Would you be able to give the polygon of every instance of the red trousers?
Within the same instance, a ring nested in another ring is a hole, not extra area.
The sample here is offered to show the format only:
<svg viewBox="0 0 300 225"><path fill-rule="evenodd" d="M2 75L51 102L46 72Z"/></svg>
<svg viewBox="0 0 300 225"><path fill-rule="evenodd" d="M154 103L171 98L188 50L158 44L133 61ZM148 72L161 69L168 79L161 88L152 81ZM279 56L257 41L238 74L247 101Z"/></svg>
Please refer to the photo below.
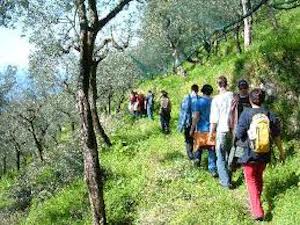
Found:
<svg viewBox="0 0 300 225"><path fill-rule="evenodd" d="M266 166L267 165L263 162L259 162L255 163L249 163L244 165L243 167L244 177L245 179L248 192L250 205L251 213L254 218L257 218L264 217L264 212L262 206L261 199L260 201L262 191L263 189L263 172Z"/></svg>

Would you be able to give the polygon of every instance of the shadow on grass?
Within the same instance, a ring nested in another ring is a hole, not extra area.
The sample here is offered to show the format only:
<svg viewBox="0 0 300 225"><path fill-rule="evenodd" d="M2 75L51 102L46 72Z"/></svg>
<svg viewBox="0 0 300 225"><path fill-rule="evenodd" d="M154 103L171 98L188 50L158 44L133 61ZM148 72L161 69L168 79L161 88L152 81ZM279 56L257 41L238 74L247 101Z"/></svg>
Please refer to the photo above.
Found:
<svg viewBox="0 0 300 225"><path fill-rule="evenodd" d="M169 152L165 154L164 155L163 159L160 160L161 163L173 161L180 159L184 159L184 155L180 152Z"/></svg>
<svg viewBox="0 0 300 225"><path fill-rule="evenodd" d="M280 181L276 180L272 180L265 188L265 194L269 207L269 209L266 214L266 221L271 221L273 217L272 212L275 207L274 202L274 198L280 194L283 193L288 189L294 186L298 186L297 185L299 181L299 176L296 175L294 171L293 173L292 173L285 177L285 179Z"/></svg>

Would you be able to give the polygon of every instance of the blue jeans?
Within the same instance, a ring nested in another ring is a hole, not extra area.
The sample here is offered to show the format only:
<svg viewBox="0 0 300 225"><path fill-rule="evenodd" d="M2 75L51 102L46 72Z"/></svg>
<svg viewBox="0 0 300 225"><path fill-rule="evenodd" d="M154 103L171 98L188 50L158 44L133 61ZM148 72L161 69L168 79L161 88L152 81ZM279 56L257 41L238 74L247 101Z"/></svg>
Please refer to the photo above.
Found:
<svg viewBox="0 0 300 225"><path fill-rule="evenodd" d="M231 147L232 139L231 134L228 132L223 132L221 133L217 133L216 142L216 147L217 163L217 167L220 181L221 185L226 186L227 186L232 183L231 182L231 176L228 169L228 155L230 151Z"/></svg>
<svg viewBox="0 0 300 225"><path fill-rule="evenodd" d="M209 150L208 148L208 169L211 173L213 172L217 172L216 159L216 155L215 150L214 148L210 148ZM202 150L197 150L194 154L195 159L199 159L200 162L201 160L202 153L204 150L204 149Z"/></svg>
<svg viewBox="0 0 300 225"><path fill-rule="evenodd" d="M147 105L147 115L149 119L153 120L153 107L148 107Z"/></svg>

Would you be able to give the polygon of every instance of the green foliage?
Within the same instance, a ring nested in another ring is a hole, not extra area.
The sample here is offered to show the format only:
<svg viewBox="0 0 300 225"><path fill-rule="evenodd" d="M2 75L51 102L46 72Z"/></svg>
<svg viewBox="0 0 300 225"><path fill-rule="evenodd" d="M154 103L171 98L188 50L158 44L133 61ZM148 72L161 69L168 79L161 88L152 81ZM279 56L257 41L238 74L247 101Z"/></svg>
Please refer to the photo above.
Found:
<svg viewBox="0 0 300 225"><path fill-rule="evenodd" d="M268 225L297 224L299 216L299 180L300 146L295 134L299 128L299 108L296 103L299 93L297 75L298 68L299 28L297 21L300 11L297 9L279 16L281 28L275 33L267 23L259 23L255 32L254 45L246 52L239 55L232 53L223 58L214 55L203 65L198 65L193 68L185 65L190 75L185 79L171 74L142 82L138 88L145 92L150 89L154 91L157 105L160 91L164 89L169 93L173 105L172 116L172 133L167 136L161 133L156 110L154 121L142 118L137 120L130 117L112 119L110 123L118 125L112 133L113 147L103 149L101 154L105 183L105 201L109 224L188 224L236 224L247 225L253 224L249 214L246 191L241 170L234 174L233 180L239 185L234 191L226 190L219 186L218 181L210 176L207 170L207 154L204 152L201 169L193 167L187 159L182 134L176 133L176 127L180 102L193 83L201 85L208 83L213 85L216 93L215 79L223 73L231 79L230 86L234 89L236 81L242 77L250 80L253 85L259 85L262 80L274 89L277 96L276 102L269 94L268 105L282 118L285 133L291 135L293 141L285 140L288 157L284 164L277 162L278 154L275 147L273 163L267 167L264 179L263 205L267 213ZM52 159L55 164L33 168L22 179L18 177L18 182L7 177L0 179L0 210L14 207L16 200L9 197L8 192L17 193L19 199L27 195L23 190L30 190L30 205L28 217L23 219L22 224L91 224L87 190L82 178L76 179L82 172L81 156L77 150L77 145L67 147L72 136L68 127L60 137L64 144L52 150ZM13 219L5 224L20 224L18 219ZM232 46L232 40L229 38L226 48ZM285 74L294 80L285 79ZM290 90L290 95L284 94Z"/></svg>
<svg viewBox="0 0 300 225"><path fill-rule="evenodd" d="M50 225L53 224L61 225L78 224L86 224L83 222L90 212L88 208L88 196L85 184L82 180L74 182L72 185L67 186L63 189L57 194L42 203L34 202L31 208L28 216L24 222L23 225L38 224Z"/></svg>

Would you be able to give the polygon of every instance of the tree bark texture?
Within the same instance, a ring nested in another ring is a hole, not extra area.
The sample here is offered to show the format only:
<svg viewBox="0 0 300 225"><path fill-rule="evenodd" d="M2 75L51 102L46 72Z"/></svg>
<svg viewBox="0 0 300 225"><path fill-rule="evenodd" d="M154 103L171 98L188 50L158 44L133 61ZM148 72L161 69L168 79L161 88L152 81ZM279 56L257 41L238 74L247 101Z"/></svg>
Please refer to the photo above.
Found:
<svg viewBox="0 0 300 225"><path fill-rule="evenodd" d="M102 173L100 166L98 155L98 147L94 128L93 117L90 104L94 102L89 99L90 80L91 70L93 66L93 55L95 46L95 42L98 32L102 30L107 24L111 20L130 2L134 0L125 0L119 1L118 5L114 8L103 18L102 17L99 21L97 9L97 0L76 0L75 2L77 7L80 26L80 48L79 71L77 93L77 106L80 116L80 133L81 147L84 158L84 168L85 178L88 189L93 221L93 225L106 225L106 220L103 187Z"/></svg>
<svg viewBox="0 0 300 225"><path fill-rule="evenodd" d="M249 17L244 18L244 48L247 49L248 49L252 42L252 20L251 16L247 16ZM242 6L243 15L247 15L251 8L251 4L250 0L241 0Z"/></svg>
<svg viewBox="0 0 300 225"><path fill-rule="evenodd" d="M43 144L42 143L37 136L35 132L35 130L32 120L30 123L31 130L30 131L34 139L35 144L38 150L38 154L41 161L42 162L44 162L43 152L44 152Z"/></svg>
<svg viewBox="0 0 300 225"><path fill-rule="evenodd" d="M88 11L85 6L85 1L79 0L77 2L80 24L80 57L79 64L80 70L78 80L77 102L77 106L80 116L80 133L81 147L84 158L84 168L85 180L87 184L92 215L94 225L102 225L106 224L106 220L103 190L103 183L98 154L98 150L95 132L94 131L93 119L89 99L90 74L93 61L93 51L96 35L96 27L95 26L97 18L96 1L89 1ZM89 19L86 17L88 12Z"/></svg>
<svg viewBox="0 0 300 225"><path fill-rule="evenodd" d="M90 101L91 109L93 120L94 128L97 134L99 134L102 138L105 144L110 147L111 146L112 146L110 139L106 133L100 122L97 110L97 89L96 76L97 64L96 62L92 62L91 70L90 75L90 93L89 91L90 97Z"/></svg>
<svg viewBox="0 0 300 225"><path fill-rule="evenodd" d="M236 43L237 51L238 53L242 53L242 49L240 41L240 26L237 26L237 27L234 32L234 35Z"/></svg>

